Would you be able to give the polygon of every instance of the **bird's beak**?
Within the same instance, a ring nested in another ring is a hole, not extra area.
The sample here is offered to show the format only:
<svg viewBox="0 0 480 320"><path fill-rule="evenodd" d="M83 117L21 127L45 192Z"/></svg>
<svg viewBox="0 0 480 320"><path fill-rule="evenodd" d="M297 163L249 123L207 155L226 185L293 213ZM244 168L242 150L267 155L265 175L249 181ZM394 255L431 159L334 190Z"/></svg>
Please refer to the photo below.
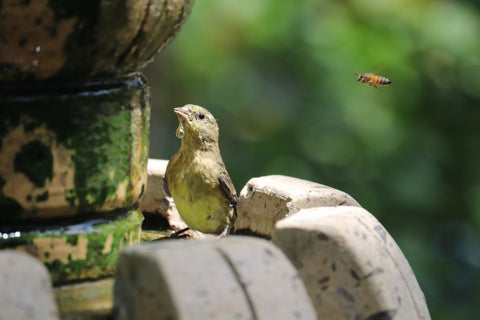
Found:
<svg viewBox="0 0 480 320"><path fill-rule="evenodd" d="M190 111L188 108L184 107L176 107L178 108L174 108L174 111L177 115L180 121L184 123L185 122L187 122L191 120L190 117Z"/></svg>

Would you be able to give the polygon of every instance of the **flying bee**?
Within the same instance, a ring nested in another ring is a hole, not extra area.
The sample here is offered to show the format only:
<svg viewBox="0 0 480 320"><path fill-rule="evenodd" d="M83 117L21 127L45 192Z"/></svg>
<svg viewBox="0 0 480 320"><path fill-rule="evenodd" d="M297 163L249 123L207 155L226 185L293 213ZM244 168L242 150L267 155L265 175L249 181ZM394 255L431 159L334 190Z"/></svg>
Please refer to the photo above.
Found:
<svg viewBox="0 0 480 320"><path fill-rule="evenodd" d="M356 73L354 74L358 76L357 81L363 83L367 84L376 88L381 91L383 91L376 85L380 85L384 86L389 85L391 84L391 80L387 78L382 76L378 76L372 73Z"/></svg>

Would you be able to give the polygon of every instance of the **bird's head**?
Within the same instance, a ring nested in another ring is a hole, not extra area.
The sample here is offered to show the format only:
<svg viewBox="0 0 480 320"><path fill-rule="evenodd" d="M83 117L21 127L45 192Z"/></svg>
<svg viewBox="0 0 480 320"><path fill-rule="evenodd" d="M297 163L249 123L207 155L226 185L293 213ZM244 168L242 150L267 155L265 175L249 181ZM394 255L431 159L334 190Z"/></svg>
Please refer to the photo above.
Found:
<svg viewBox="0 0 480 320"><path fill-rule="evenodd" d="M179 127L177 130L177 136L185 140L200 143L218 142L219 130L215 119L209 111L202 107L189 104L182 107L174 108L174 112L177 114L179 121ZM183 130L182 134L178 133Z"/></svg>

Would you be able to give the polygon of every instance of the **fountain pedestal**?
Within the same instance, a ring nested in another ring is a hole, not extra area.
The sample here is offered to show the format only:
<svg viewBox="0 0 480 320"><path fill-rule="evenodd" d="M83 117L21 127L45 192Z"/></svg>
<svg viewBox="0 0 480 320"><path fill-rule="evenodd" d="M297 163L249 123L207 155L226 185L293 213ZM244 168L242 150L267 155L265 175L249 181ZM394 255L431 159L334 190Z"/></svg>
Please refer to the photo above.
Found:
<svg viewBox="0 0 480 320"><path fill-rule="evenodd" d="M62 317L108 310L111 304L111 286L119 251L125 246L139 243L142 218L141 213L136 209L138 200L144 191L147 177L146 169L149 147L149 85L138 71L155 57L177 34L185 22L193 6L194 0L107 1L89 0L78 2L31 0L27 1L3 2L0 8L0 124L0 249L13 249L29 253L47 266L55 287ZM68 300L79 287L102 293L93 300L91 294L84 294L84 302ZM99 304L95 301L108 301Z"/></svg>

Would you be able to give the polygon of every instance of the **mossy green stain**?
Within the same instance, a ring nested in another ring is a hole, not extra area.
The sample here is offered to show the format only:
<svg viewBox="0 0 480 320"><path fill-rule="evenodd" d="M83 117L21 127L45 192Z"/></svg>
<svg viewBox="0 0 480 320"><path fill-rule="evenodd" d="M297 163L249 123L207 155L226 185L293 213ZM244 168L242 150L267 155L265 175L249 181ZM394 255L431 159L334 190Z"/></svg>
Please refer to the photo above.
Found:
<svg viewBox="0 0 480 320"><path fill-rule="evenodd" d="M15 155L14 164L14 168L15 172L22 172L36 187L43 187L45 184L47 179L52 179L53 171L53 157L50 148L38 140L35 140L23 146L19 152Z"/></svg>
<svg viewBox="0 0 480 320"><path fill-rule="evenodd" d="M51 273L52 281L55 274L51 272L53 271L56 273L61 270L61 272L65 272L67 271L66 269L68 268L66 264L65 264L61 261L59 259L55 259L54 261L48 263L44 263Z"/></svg>
<svg viewBox="0 0 480 320"><path fill-rule="evenodd" d="M66 238L66 242L71 245L74 246L76 246L78 243L79 235L67 235Z"/></svg>
<svg viewBox="0 0 480 320"><path fill-rule="evenodd" d="M87 254L86 259L79 259L70 261L63 271L59 275L55 282L69 281L76 274L87 274L93 278L98 277L110 276L114 274L115 269L121 249L120 244L121 242L125 247L131 231L133 231L136 236L141 224L143 218L139 212L135 211L129 216L125 218L112 221L109 223L101 223L92 228L103 231L100 233L96 233L94 237L88 236ZM104 253L103 250L107 239L110 235L113 236L113 240L111 249L108 253ZM133 239L138 243L140 239Z"/></svg>
<svg viewBox="0 0 480 320"><path fill-rule="evenodd" d="M149 106L150 92L148 86L144 93L144 100L142 101L141 114L140 123L131 123L131 138L133 146L133 150L140 150L140 158L136 159L135 160L138 165L143 165L142 170L147 170L147 165L149 152L149 148L150 120L150 110ZM138 127L140 127L143 129L140 134L141 134L141 139L136 139ZM139 141L144 144L140 146L135 145Z"/></svg>
<svg viewBox="0 0 480 320"><path fill-rule="evenodd" d="M135 92L127 96L120 95L106 101L99 101L96 107L104 112L94 113L95 119L72 139L70 143L77 151L73 157L75 165L75 174L74 178L76 199L82 211L89 211L96 210L111 197L115 197L119 184L123 183L129 185L131 160L131 147L132 140L129 134L132 118L132 112L130 104L141 99L142 92ZM135 109L148 107L135 105Z"/></svg>
<svg viewBox="0 0 480 320"><path fill-rule="evenodd" d="M72 246L77 246L79 237L86 237L88 241L87 244L87 253L85 258L73 259L71 255L66 256L68 261L65 263L56 258L54 261L44 263L49 270L53 281L55 285L75 281L79 279L89 278L93 279L113 275L118 259L122 247L127 245L130 238L130 233L132 233L134 242L139 244L138 233L142 224L143 216L139 211L134 211L114 220L105 219L100 223L94 224L86 223L83 229L78 234L70 235L64 233L73 231L61 228L47 231L29 232L22 232L21 237L8 239L0 239L0 249L9 248L33 244L35 239L40 238L58 238L65 239L68 244ZM111 248L108 252L104 252L105 244L109 237L113 237ZM55 248L52 248L43 255L48 259Z"/></svg>
<svg viewBox="0 0 480 320"><path fill-rule="evenodd" d="M19 237L10 237L6 239L0 239L0 250L6 249L13 248L20 246L28 245L33 243L33 239L35 239L35 235L31 233L27 232L21 232L21 236Z"/></svg>
<svg viewBox="0 0 480 320"><path fill-rule="evenodd" d="M0 144L5 135L22 124L26 131L32 132L38 127L46 128L55 135L57 145L62 145L71 150L74 172L74 188L66 191L65 198L70 205L79 207L79 211L86 212L99 210L106 200L115 197L120 182L127 188L127 198L129 194L131 166L138 165L145 167L148 156L148 133L149 115L148 92L144 78L137 76L123 80L82 86L48 87L38 91L36 87L19 89L14 88L3 94L0 87L0 105L6 107L0 109ZM139 140L134 130L143 130L143 150L139 160L131 152L137 149L132 144ZM132 122L134 112L142 112L142 122ZM133 203L134 199L126 199Z"/></svg>
<svg viewBox="0 0 480 320"><path fill-rule="evenodd" d="M43 202L48 200L49 196L49 192L47 191L45 191L45 192L41 194L36 196L36 201L39 202Z"/></svg>
<svg viewBox="0 0 480 320"><path fill-rule="evenodd" d="M89 242L88 247L89 248L87 256L92 261L101 261L104 262L94 267L99 269L103 268L106 270L113 271L116 265L122 247L119 245L127 246L130 239L130 233L133 232L133 240L137 243L141 242L137 235L142 223L143 217L139 211L133 211L130 216L124 219L118 219L107 225L103 225L102 229L104 230L103 234L94 241ZM106 253L102 253L106 242L109 236L113 236L112 246L110 251Z"/></svg>
<svg viewBox="0 0 480 320"><path fill-rule="evenodd" d="M77 148L81 146L82 152L78 152L72 157L75 164L75 173L74 177L75 191L80 207L86 210L94 210L105 202L107 198L116 194L119 183L123 182L128 176L130 162L128 131L130 120L130 113L123 111L97 115L96 121L79 133L76 138L72 142ZM108 106L116 110L123 109L118 104L112 103Z"/></svg>
<svg viewBox="0 0 480 320"><path fill-rule="evenodd" d="M75 202L76 198L75 191L74 189L70 189L65 192L65 199L69 204L71 207L75 206Z"/></svg>

